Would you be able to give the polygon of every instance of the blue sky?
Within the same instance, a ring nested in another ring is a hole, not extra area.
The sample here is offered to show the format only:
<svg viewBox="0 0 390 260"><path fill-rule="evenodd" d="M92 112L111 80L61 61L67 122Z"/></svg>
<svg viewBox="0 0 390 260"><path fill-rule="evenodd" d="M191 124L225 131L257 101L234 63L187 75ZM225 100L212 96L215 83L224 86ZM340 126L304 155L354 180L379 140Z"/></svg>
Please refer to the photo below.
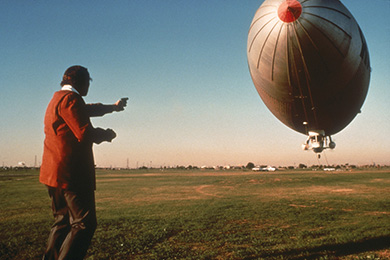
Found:
<svg viewBox="0 0 390 260"><path fill-rule="evenodd" d="M0 164L15 165L22 160L31 166L41 161L43 146L43 119L46 107L54 92L59 89L59 83L66 68L79 63L88 68L93 79L89 94L84 100L88 102L112 103L122 97L129 97L128 110L92 120L94 126L114 129L119 136L110 144L104 143L94 147L96 164L100 166L126 166L128 158L130 167L141 166L209 165L244 164L250 161L256 164L286 165L318 163L315 154L300 150L305 137L280 123L263 104L254 87L249 74L246 56L247 33L254 14L262 2L257 0L235 1L148 0L90 1L5 1L0 2L0 89ZM372 70L370 88L362 111L347 128L334 136L337 146L334 151L327 151L320 163L390 164L390 87L390 23L388 17L390 0L344 0L343 2L356 18L366 37L370 53Z"/></svg>

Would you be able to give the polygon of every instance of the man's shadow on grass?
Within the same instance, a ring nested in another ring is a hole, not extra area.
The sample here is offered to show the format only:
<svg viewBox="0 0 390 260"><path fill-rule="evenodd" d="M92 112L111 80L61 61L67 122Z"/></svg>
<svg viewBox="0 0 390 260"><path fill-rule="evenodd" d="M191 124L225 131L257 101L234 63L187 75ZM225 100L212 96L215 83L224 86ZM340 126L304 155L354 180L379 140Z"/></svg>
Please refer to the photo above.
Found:
<svg viewBox="0 0 390 260"><path fill-rule="evenodd" d="M300 260L307 259L317 259L324 256L345 256L353 254L357 254L365 252L372 251L381 250L390 248L390 235L388 236L383 236L374 238L359 240L361 241L350 242L342 244L332 244L309 248L296 249L288 251L271 253L269 254L265 253L260 256L262 257L269 257L284 256L288 259Z"/></svg>

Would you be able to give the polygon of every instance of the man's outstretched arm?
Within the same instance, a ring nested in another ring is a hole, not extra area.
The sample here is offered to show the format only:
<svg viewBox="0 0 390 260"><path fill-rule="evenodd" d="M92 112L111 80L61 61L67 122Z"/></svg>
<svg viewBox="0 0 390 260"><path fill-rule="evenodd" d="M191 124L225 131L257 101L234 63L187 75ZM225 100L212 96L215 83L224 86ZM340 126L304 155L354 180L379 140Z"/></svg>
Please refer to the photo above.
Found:
<svg viewBox="0 0 390 260"><path fill-rule="evenodd" d="M111 105L107 105L100 103L88 104L86 105L87 109L87 114L88 112L89 117L93 117L102 116L108 113L117 112L123 111L127 105L127 102L128 98L126 97L127 98L122 98L116 102L117 103Z"/></svg>

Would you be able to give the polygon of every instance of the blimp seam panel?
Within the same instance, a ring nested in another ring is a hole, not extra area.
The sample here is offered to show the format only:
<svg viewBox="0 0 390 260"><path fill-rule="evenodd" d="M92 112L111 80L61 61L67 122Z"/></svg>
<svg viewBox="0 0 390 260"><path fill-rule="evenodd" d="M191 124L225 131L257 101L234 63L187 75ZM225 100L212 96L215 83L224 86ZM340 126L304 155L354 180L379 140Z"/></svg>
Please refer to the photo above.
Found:
<svg viewBox="0 0 390 260"><path fill-rule="evenodd" d="M305 9L310 8L316 8L327 9L333 11L334 11L341 14L347 18L350 19L352 18L347 14L341 11L331 7L317 6L312 5L314 6L304 6Z"/></svg>
<svg viewBox="0 0 390 260"><path fill-rule="evenodd" d="M361 39L362 45L361 51L360 53L360 57L361 57L363 61L365 66L368 68L370 68L370 61L368 49L366 40L360 27L359 25L358 27Z"/></svg>

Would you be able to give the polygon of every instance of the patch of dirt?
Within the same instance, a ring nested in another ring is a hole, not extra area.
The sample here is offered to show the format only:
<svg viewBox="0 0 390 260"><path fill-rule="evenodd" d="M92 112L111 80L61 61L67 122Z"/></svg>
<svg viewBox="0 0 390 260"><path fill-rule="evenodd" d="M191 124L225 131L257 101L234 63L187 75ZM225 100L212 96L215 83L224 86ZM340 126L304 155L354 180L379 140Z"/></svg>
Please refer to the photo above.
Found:
<svg viewBox="0 0 390 260"><path fill-rule="evenodd" d="M371 212L367 212L363 215L379 216L380 215L390 215L390 212L384 212L375 211Z"/></svg>
<svg viewBox="0 0 390 260"><path fill-rule="evenodd" d="M212 197L222 198L226 192L228 192L235 189L234 188L233 186L224 186L206 185L201 185L195 189L196 192L202 195Z"/></svg>
<svg viewBox="0 0 390 260"><path fill-rule="evenodd" d="M124 179L118 178L103 178L105 179L100 178L96 180L97 184L99 181L99 183L108 182L119 182L123 180Z"/></svg>
<svg viewBox="0 0 390 260"><path fill-rule="evenodd" d="M369 182L373 183L390 183L390 180L388 180L377 178L379 179L374 179Z"/></svg>
<svg viewBox="0 0 390 260"><path fill-rule="evenodd" d="M290 204L289 206L297 208L303 208L312 207L316 207L312 205L310 206L306 205L302 205Z"/></svg>
<svg viewBox="0 0 390 260"><path fill-rule="evenodd" d="M389 250L385 250L380 252L378 252L378 255L381 257L383 257L383 259L390 259L390 248Z"/></svg>
<svg viewBox="0 0 390 260"><path fill-rule="evenodd" d="M351 193L355 191L352 189L335 189L333 190L332 191L332 192L343 193Z"/></svg>
<svg viewBox="0 0 390 260"><path fill-rule="evenodd" d="M384 249L386 250L373 251L365 252L363 253L350 255L337 258L337 259L342 260L348 260L367 259L371 259L375 260L376 259L381 260L390 259L390 250L388 249Z"/></svg>
<svg viewBox="0 0 390 260"><path fill-rule="evenodd" d="M205 191L206 188L211 188L214 186L212 185L202 185L198 187L195 190L196 192L206 196L210 196L214 197L221 198L222 196L216 194L209 191Z"/></svg>
<svg viewBox="0 0 390 260"><path fill-rule="evenodd" d="M305 192L310 194L311 193L344 193L353 194L360 193L364 193L364 187L356 187L355 189L349 188L339 188L323 186L314 186L310 187L304 188Z"/></svg>

